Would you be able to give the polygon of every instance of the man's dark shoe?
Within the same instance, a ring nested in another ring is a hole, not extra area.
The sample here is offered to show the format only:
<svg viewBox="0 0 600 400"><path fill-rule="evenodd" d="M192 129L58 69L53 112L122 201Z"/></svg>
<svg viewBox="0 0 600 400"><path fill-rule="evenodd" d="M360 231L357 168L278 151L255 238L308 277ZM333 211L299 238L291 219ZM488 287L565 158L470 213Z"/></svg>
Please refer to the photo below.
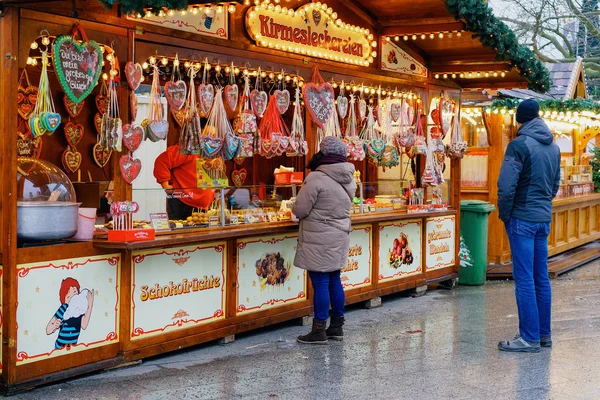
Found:
<svg viewBox="0 0 600 400"><path fill-rule="evenodd" d="M343 316L339 317L331 316L330 324L326 331L326 335L328 339L339 341L343 341L343 326L345 320Z"/></svg>
<svg viewBox="0 0 600 400"><path fill-rule="evenodd" d="M543 337L543 335L540 339L540 346L545 348L549 348L552 347L552 341L551 336Z"/></svg>
<svg viewBox="0 0 600 400"><path fill-rule="evenodd" d="M328 344L326 332L326 321L322 321L314 319L311 332L309 334L297 337L297 341L300 343L311 344Z"/></svg>
<svg viewBox="0 0 600 400"><path fill-rule="evenodd" d="M541 351L541 347L539 343L531 343L525 340L518 334L513 341L503 341L499 342L498 347L500 351L513 352L525 352L536 353Z"/></svg>

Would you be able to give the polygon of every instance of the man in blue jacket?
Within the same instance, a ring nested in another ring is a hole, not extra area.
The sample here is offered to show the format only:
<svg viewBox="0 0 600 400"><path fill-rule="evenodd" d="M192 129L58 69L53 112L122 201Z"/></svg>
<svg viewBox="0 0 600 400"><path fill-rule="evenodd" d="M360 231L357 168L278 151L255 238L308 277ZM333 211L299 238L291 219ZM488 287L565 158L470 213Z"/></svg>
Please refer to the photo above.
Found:
<svg viewBox="0 0 600 400"><path fill-rule="evenodd" d="M539 104L533 100L525 100L517 107L516 120L519 125L516 138L508 144L498 180L498 206L500 219L504 222L510 244L513 264L512 268L519 319L519 333L514 340L499 342L499 349L503 351L518 352L539 352L542 347L551 347L551 287L548 274L548 238L552 216L552 201L558 191L560 180L560 149L553 141L553 134L545 123L539 116Z"/></svg>

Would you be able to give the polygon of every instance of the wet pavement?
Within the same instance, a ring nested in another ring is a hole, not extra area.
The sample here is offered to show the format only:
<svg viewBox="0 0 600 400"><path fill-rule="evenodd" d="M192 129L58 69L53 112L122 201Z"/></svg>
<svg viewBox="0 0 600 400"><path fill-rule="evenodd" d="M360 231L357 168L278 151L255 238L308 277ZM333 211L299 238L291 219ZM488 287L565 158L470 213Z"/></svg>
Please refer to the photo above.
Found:
<svg viewBox="0 0 600 400"><path fill-rule="evenodd" d="M369 310L354 307L347 313L346 340L325 346L298 345L294 338L308 328L285 324L237 337L235 342L227 345L209 344L145 361L140 365L96 374L41 388L13 397L19 399L278 399L567 399L600 399L600 261L580 268L553 281L553 347L536 354L514 354L498 352L497 341L512 338L518 329L512 281L488 282L484 287L460 287L453 291L431 290L423 297L388 296L383 299L383 307Z"/></svg>

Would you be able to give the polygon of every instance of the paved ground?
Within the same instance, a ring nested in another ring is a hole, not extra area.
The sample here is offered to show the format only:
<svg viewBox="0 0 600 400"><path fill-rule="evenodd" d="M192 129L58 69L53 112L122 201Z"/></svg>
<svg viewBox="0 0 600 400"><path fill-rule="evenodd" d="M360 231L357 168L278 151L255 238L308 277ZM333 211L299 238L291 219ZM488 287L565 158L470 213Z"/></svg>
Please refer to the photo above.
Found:
<svg viewBox="0 0 600 400"><path fill-rule="evenodd" d="M385 298L383 307L371 310L355 308L348 313L347 338L343 343L333 343L328 346L296 345L294 338L305 331L304 327L284 325L239 337L234 343L227 345L212 344L149 360L138 366L97 374L42 388L14 397L21 399L247 399L570 399L600 399L600 261L581 268L553 281L554 301L553 349L544 349L540 354L509 354L497 352L496 345L499 340L512 338L518 329L512 281L492 282L483 287L462 287L453 291L429 291L423 298L410 298L395 296Z"/></svg>

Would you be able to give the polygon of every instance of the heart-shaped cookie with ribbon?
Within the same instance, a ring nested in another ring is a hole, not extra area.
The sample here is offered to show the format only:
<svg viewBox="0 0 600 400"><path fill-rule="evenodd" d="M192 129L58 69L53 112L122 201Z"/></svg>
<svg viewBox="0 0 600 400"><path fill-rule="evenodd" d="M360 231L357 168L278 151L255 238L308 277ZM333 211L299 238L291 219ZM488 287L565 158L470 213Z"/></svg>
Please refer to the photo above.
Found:
<svg viewBox="0 0 600 400"><path fill-rule="evenodd" d="M137 117L138 107L138 101L137 97L134 93L130 93L130 112L132 121L135 121Z"/></svg>
<svg viewBox="0 0 600 400"><path fill-rule="evenodd" d="M92 92L96 85L100 76L102 69L102 62L103 58L101 49L96 41L87 41L79 42L69 35L64 35L56 38L53 47L53 65L64 92L73 102L80 103Z"/></svg>
<svg viewBox="0 0 600 400"><path fill-rule="evenodd" d="M122 129L123 131L123 142L126 148L132 152L136 151L144 140L144 130L140 125L125 124Z"/></svg>
<svg viewBox="0 0 600 400"><path fill-rule="evenodd" d="M102 169L108 163L110 159L112 154L112 150L109 150L97 142L93 147L93 158L96 164Z"/></svg>
<svg viewBox="0 0 600 400"><path fill-rule="evenodd" d="M171 109L171 113L176 123L179 127L183 127L183 123L184 125L186 111L184 110L177 110Z"/></svg>
<svg viewBox="0 0 600 400"><path fill-rule="evenodd" d="M159 121L153 121L148 124L148 132L150 136L151 140L156 139L152 141L166 140L167 136L168 136L169 126L168 122L164 120Z"/></svg>
<svg viewBox="0 0 600 400"><path fill-rule="evenodd" d="M340 118L344 119L346 116L348 112L349 106L349 99L344 96L338 96L337 101L337 108Z"/></svg>
<svg viewBox="0 0 600 400"><path fill-rule="evenodd" d="M81 112L84 107L85 103L83 100L81 103L74 103L67 95L63 95L63 102L66 109L69 115L73 118L77 117Z"/></svg>
<svg viewBox="0 0 600 400"><path fill-rule="evenodd" d="M401 114L402 106L400 103L392 103L390 106L390 117L393 122L397 122L399 119Z"/></svg>
<svg viewBox="0 0 600 400"><path fill-rule="evenodd" d="M247 172L245 168L240 168L242 169L232 171L231 179L236 187L240 187L243 186L247 177Z"/></svg>
<svg viewBox="0 0 600 400"><path fill-rule="evenodd" d="M132 91L137 90L143 80L143 71L142 66L138 63L134 63L130 61L125 64L125 73L128 84Z"/></svg>
<svg viewBox="0 0 600 400"><path fill-rule="evenodd" d="M81 124L75 124L70 121L65 124L64 129L64 133L68 144L72 147L74 147L80 142L84 135L84 126Z"/></svg>
<svg viewBox="0 0 600 400"><path fill-rule="evenodd" d="M327 83L320 85L311 82L304 85L302 89L303 91L303 96L307 109L313 120L317 125L318 127L323 128L333 114L335 105L334 102L334 91L331 85Z"/></svg>
<svg viewBox="0 0 600 400"><path fill-rule="evenodd" d="M103 116L99 112L94 115L94 126L96 130L97 134L102 134L102 128Z"/></svg>
<svg viewBox="0 0 600 400"><path fill-rule="evenodd" d="M200 84L197 89L198 103L201 114L207 117L212 107L214 100L215 92L213 84Z"/></svg>
<svg viewBox="0 0 600 400"><path fill-rule="evenodd" d="M266 110L268 103L268 96L266 92L253 89L250 94L250 99L253 111L257 117L261 118Z"/></svg>
<svg viewBox="0 0 600 400"><path fill-rule="evenodd" d="M72 173L76 172L80 168L82 160L82 155L74 147L73 149L74 151L71 150L71 148L69 148L63 152L62 157L62 161L64 168Z"/></svg>
<svg viewBox="0 0 600 400"><path fill-rule="evenodd" d="M367 104L365 100L361 99L360 101L359 99L358 107L359 117L360 121L364 121L366 117L367 113Z"/></svg>
<svg viewBox="0 0 600 400"><path fill-rule="evenodd" d="M275 90L274 94L277 108L280 114L286 114L284 113L288 110L290 103L290 92L286 89L282 90Z"/></svg>
<svg viewBox="0 0 600 400"><path fill-rule="evenodd" d="M109 98L107 93L98 93L95 98L95 103L97 108L100 113L101 114L105 114L108 110L108 106Z"/></svg>
<svg viewBox="0 0 600 400"><path fill-rule="evenodd" d="M230 112L235 112L238 106L239 96L239 91L238 86L234 84L235 85L226 85L224 91L225 100L225 104Z"/></svg>
<svg viewBox="0 0 600 400"><path fill-rule="evenodd" d="M123 178L127 183L131 184L139 175L141 171L142 165L141 160L132 158L130 155L122 155L119 161L120 171Z"/></svg>
<svg viewBox="0 0 600 400"><path fill-rule="evenodd" d="M240 138L239 138L231 132L228 132L225 138L225 142L223 146L223 155L225 159L229 160L233 159L236 155L238 151L240 144Z"/></svg>
<svg viewBox="0 0 600 400"><path fill-rule="evenodd" d="M184 105L186 100L187 92L187 87L186 83L182 79L177 81L170 81L165 84L164 87L165 96L168 103L173 109L180 110Z"/></svg>
<svg viewBox="0 0 600 400"><path fill-rule="evenodd" d="M222 150L223 146L223 140L220 138L215 138L206 136L201 138L201 148L203 153L207 158L211 158L215 156Z"/></svg>
<svg viewBox="0 0 600 400"><path fill-rule="evenodd" d="M41 155L42 147L42 136L35 137L29 130L28 124L22 123L17 131L18 138L17 139L17 155L20 157L27 157L39 159ZM25 132L21 132L22 129Z"/></svg>
<svg viewBox="0 0 600 400"><path fill-rule="evenodd" d="M29 118L34 110L37 100L38 92L38 88L34 86L28 86L24 88L19 84L17 98L18 112L21 117L26 120Z"/></svg>
<svg viewBox="0 0 600 400"><path fill-rule="evenodd" d="M52 113L49 112L45 113L40 113L40 121L44 129L46 129L48 135L52 135L56 129L57 129L61 122L61 115L57 113Z"/></svg>

